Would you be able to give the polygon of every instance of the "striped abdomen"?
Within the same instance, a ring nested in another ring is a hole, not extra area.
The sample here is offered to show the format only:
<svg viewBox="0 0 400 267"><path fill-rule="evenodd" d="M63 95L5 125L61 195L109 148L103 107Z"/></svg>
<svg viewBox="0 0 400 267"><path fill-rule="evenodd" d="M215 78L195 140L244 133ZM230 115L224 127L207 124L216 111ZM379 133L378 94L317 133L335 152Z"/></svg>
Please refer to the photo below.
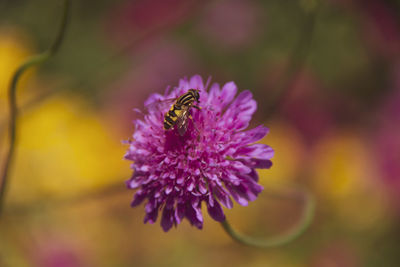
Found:
<svg viewBox="0 0 400 267"><path fill-rule="evenodd" d="M176 103L177 104L172 105L171 109L165 114L164 119L164 129L167 130L173 127L176 123L178 119L178 118L182 112L182 109L180 104Z"/></svg>

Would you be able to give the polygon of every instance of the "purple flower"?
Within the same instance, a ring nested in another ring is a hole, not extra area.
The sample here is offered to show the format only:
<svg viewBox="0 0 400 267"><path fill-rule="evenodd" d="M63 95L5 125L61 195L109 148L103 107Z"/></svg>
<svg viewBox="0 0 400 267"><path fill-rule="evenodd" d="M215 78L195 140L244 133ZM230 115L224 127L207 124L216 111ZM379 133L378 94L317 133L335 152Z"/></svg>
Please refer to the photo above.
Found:
<svg viewBox="0 0 400 267"><path fill-rule="evenodd" d="M144 222L155 223L161 210L161 227L167 232L173 225L177 225L186 217L190 223L200 229L203 225L203 216L201 210L201 204L205 202L209 215L218 222L226 219L220 204L231 209L233 205L231 197L241 205L246 206L248 202L255 200L263 188L258 182L257 168L270 168L272 164L270 160L273 156L273 149L266 145L253 143L264 137L268 132L268 128L261 125L253 129L245 131L257 106L256 102L249 91L243 91L235 98L237 87L232 81L227 83L221 88L217 83L213 84L207 93L207 87L200 76L196 75L189 80L181 79L178 86L169 92L168 87L164 95L152 94L145 103L148 111L143 120L136 120L133 141L128 141L130 146L125 158L133 161L131 166L134 171L132 178L127 181L128 188L137 190L131 205L136 207L146 199ZM190 109L193 119L188 119L188 129L184 135L180 136L175 128L169 132L163 129L164 115L171 105L163 105L164 100L178 97L193 88L200 91L200 110Z"/></svg>

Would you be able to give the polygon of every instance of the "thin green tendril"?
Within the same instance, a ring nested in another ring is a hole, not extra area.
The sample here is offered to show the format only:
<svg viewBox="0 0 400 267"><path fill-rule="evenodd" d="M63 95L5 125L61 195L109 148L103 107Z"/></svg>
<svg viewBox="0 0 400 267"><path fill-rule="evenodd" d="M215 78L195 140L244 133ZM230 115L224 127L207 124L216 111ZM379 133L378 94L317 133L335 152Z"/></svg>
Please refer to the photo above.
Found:
<svg viewBox="0 0 400 267"><path fill-rule="evenodd" d="M238 233L235 229L234 230L227 220L221 222L222 226L228 235L234 240L244 245L261 248L270 248L284 245L290 243L304 233L310 225L313 219L315 210L315 201L313 196L309 192L301 192L303 196L305 202L303 210L302 215L297 224L289 231L281 235L275 236L270 238L264 239L257 238ZM278 193L273 193L279 197L288 197L283 195L279 196Z"/></svg>
<svg viewBox="0 0 400 267"><path fill-rule="evenodd" d="M9 96L8 100L9 106L9 145L5 159L4 166L1 175L0 200L0 216L3 209L8 177L10 172L11 166L14 159L17 136L17 124L18 112L16 91L18 82L25 71L31 67L44 62L53 56L59 49L64 38L69 19L70 9L70 0L64 0L63 7L63 13L59 30L55 39L51 46L43 53L33 56L25 61L24 63L17 68L12 77L8 91Z"/></svg>

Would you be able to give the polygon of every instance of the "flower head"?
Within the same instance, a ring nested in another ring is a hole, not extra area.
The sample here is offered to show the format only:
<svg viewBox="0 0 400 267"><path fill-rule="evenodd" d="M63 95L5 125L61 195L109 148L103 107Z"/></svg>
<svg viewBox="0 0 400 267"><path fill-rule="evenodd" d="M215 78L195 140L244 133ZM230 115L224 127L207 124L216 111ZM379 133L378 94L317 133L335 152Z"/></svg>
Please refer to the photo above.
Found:
<svg viewBox="0 0 400 267"><path fill-rule="evenodd" d="M268 131L267 127L260 126L246 131L252 116L258 106L249 91L243 91L235 98L237 87L232 81L221 87L215 83L208 90L201 77L197 75L188 80L181 79L178 86L171 91L167 89L164 95L152 94L145 103L148 110L143 119L134 121L135 131L125 158L132 161L133 177L126 182L129 189L137 189L131 206L136 206L146 200L144 222L154 223L157 219L159 211L162 212L161 219L161 227L167 232L173 225L177 225L186 217L190 223L200 229L203 225L203 217L200 206L204 202L211 217L217 221L225 221L225 216L220 204L231 209L233 205L231 197L241 205L246 206L248 202L255 200L263 188L258 182L257 168L270 168L272 164L270 160L273 155L273 150L267 145L253 143L264 137ZM176 98L187 92L190 88L200 90L199 109L190 108L192 118L188 118L187 130L182 137L174 127L170 132L163 129L164 114L171 107L162 104L167 99Z"/></svg>

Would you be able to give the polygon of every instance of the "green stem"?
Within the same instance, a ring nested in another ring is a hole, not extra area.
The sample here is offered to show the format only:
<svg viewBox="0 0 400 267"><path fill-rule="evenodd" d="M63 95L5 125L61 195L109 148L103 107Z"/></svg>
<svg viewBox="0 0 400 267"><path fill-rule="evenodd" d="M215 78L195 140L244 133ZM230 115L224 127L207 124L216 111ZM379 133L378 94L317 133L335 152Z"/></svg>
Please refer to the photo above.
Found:
<svg viewBox="0 0 400 267"><path fill-rule="evenodd" d="M25 61L22 65L17 68L12 77L8 90L9 96L8 100L9 106L9 145L5 159L4 166L1 175L0 202L0 216L2 213L9 174L10 172L11 166L14 160L17 136L17 123L18 115L17 98L16 89L21 76L31 67L44 62L54 55L59 49L64 38L69 18L70 4L70 0L64 0L63 10L63 14L59 30L54 42L52 44L45 52L34 56Z"/></svg>
<svg viewBox="0 0 400 267"><path fill-rule="evenodd" d="M289 243L297 238L304 233L311 223L314 216L315 208L315 202L313 196L303 190L302 195L305 202L301 218L295 226L289 231L287 233L266 239L261 239L248 236L239 233L229 224L228 219L220 223L224 229L229 236L236 241L242 244L249 246L261 248L270 248L284 245ZM274 195L280 197L288 197L275 192Z"/></svg>

